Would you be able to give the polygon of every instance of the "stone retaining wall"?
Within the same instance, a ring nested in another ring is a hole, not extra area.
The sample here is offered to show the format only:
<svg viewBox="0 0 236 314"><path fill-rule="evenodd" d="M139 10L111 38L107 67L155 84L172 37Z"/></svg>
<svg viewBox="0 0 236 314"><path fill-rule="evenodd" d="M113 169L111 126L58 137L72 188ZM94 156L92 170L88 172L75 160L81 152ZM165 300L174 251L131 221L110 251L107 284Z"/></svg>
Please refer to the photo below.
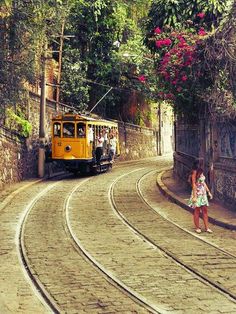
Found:
<svg viewBox="0 0 236 314"><path fill-rule="evenodd" d="M32 94L28 109L28 119L33 126L33 132L29 138L25 138L14 132L1 126L0 127L0 189L2 189L5 185L20 181L27 178L37 177L38 169L38 151L39 141L38 137L39 131L39 118L40 98L36 95ZM46 125L45 127L48 133L49 132L50 122L53 112L55 112L55 104L48 101L46 109Z"/></svg>
<svg viewBox="0 0 236 314"><path fill-rule="evenodd" d="M18 181L22 179L24 175L24 166L23 161L26 155L26 150L25 141L20 137L16 134L9 132L9 130L0 127L0 167L1 171L0 180L0 189L5 185L14 182Z"/></svg>
<svg viewBox="0 0 236 314"><path fill-rule="evenodd" d="M0 126L0 190L7 184L20 181L27 178L37 177L38 169L38 153L39 141L38 137L39 131L39 116L40 100L37 95L31 95L31 101L28 110L28 118L33 126L33 131L31 136L26 139ZM123 122L119 122L119 133L121 154L119 158L121 160L129 160L157 156L157 135L155 130L141 127L130 124L124 124ZM50 120L55 110L55 103L51 102L47 102L45 127L46 131L46 138L49 138L50 132ZM45 171L56 171L57 167L50 165L50 170L49 170L46 164ZM60 108L63 112L65 108Z"/></svg>
<svg viewBox="0 0 236 314"><path fill-rule="evenodd" d="M126 123L119 122L119 137L121 154L118 160L132 160L150 157L157 156L157 142L158 144L157 132L153 129L141 127L134 125Z"/></svg>

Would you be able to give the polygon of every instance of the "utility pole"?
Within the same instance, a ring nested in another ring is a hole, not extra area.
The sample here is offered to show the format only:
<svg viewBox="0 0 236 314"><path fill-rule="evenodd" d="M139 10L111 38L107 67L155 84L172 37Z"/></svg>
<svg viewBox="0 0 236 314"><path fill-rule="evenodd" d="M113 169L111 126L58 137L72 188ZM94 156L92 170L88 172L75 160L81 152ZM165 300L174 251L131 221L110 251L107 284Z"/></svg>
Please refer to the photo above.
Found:
<svg viewBox="0 0 236 314"><path fill-rule="evenodd" d="M64 36L65 20L62 21L62 26L60 40L59 52L58 61L58 74L57 78L56 95L56 110L58 113L59 109L60 93L60 88L61 74L62 60L62 56L63 46Z"/></svg>
<svg viewBox="0 0 236 314"><path fill-rule="evenodd" d="M40 106L40 110L39 131L39 147L38 166L38 176L43 179L45 172L45 122L46 102L46 66L47 48L47 44L45 41L44 48L42 58L42 62L41 83L41 87Z"/></svg>

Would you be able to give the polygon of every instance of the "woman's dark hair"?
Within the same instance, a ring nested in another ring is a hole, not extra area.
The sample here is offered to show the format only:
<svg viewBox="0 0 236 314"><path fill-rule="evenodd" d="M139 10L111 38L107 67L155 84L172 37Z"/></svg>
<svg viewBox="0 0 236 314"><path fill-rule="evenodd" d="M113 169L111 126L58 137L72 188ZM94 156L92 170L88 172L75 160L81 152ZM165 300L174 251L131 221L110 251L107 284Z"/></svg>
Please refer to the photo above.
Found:
<svg viewBox="0 0 236 314"><path fill-rule="evenodd" d="M197 170L198 168L202 168L203 166L203 159L201 158L196 158L193 163L192 168L192 170Z"/></svg>
<svg viewBox="0 0 236 314"><path fill-rule="evenodd" d="M199 163L198 160L196 160L193 162L192 169L193 170L197 170L198 168Z"/></svg>
<svg viewBox="0 0 236 314"><path fill-rule="evenodd" d="M196 172L196 179L198 179L203 172L203 169L202 168L198 168Z"/></svg>

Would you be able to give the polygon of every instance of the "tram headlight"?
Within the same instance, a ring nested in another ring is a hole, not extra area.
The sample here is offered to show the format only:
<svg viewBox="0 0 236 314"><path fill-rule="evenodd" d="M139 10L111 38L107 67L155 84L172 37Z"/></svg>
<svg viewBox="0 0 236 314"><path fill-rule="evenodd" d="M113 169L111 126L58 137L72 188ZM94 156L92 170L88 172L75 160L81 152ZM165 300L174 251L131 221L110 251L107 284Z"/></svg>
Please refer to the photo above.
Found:
<svg viewBox="0 0 236 314"><path fill-rule="evenodd" d="M69 145L65 146L65 150L66 152L70 152L71 151L71 147L72 146Z"/></svg>

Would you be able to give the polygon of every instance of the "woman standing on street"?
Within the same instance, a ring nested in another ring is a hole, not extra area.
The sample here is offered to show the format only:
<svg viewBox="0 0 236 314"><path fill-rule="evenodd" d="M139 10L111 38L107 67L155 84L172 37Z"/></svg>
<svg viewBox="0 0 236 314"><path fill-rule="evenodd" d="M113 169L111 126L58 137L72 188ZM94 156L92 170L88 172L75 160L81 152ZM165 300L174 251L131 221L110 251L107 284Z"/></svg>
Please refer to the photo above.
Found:
<svg viewBox="0 0 236 314"><path fill-rule="evenodd" d="M194 208L194 212L193 217L196 230L197 233L201 233L201 229L199 223L199 219L200 211L202 211L203 219L205 227L206 232L211 233L212 233L212 230L208 228L208 212L207 208L209 205L207 194L207 192L211 200L212 199L212 195L206 183L205 182L205 176L204 176L202 168L197 168L197 170L192 172L191 180L192 184L192 192L191 197L189 201L189 206L193 208Z"/></svg>

